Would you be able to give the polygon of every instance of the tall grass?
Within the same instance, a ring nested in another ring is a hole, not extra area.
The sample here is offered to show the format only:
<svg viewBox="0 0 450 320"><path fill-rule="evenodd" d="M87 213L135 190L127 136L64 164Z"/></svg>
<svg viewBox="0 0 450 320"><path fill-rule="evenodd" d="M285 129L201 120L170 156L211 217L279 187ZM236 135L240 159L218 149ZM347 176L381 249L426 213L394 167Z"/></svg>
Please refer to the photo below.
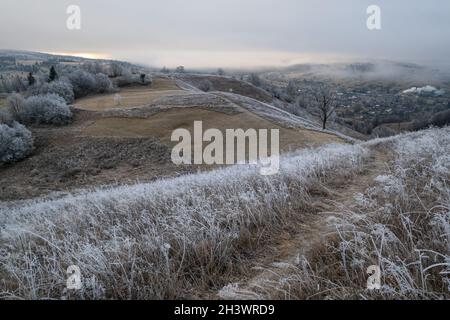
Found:
<svg viewBox="0 0 450 320"><path fill-rule="evenodd" d="M95 191L76 196L72 195L56 200L39 199L20 204L0 205L0 292L2 298L153 299L194 297L205 288L219 288L226 284L227 276L238 269L246 267L245 261L256 248L310 209L308 189L318 188L322 181L355 174L371 152L363 146L331 145L314 150L308 150L281 158L280 174L267 177L261 176L257 167L241 165L215 171L132 186ZM69 265L78 265L81 270L83 289L75 292L65 290L66 270Z"/></svg>
<svg viewBox="0 0 450 320"><path fill-rule="evenodd" d="M308 254L297 258L295 262L286 264L274 279L265 279L256 287L248 289L254 297L262 298L303 299L450 299L450 187L450 128L439 130L435 129L403 136L376 140L364 144L368 147L394 150L393 160L389 164L389 171L375 178L374 186L368 188L364 193L356 194L354 204L349 207L342 206L331 221L337 231L322 243L318 243ZM366 289L367 274L366 269L371 265L379 266L381 270L381 290L371 290ZM226 286L222 291L222 295L228 297L239 297L239 284Z"/></svg>

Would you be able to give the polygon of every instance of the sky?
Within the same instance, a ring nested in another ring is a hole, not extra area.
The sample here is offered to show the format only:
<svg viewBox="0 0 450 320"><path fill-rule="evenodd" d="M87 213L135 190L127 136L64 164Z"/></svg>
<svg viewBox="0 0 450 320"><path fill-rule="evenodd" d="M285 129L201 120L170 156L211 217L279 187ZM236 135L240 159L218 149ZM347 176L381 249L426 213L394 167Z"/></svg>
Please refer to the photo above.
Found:
<svg viewBox="0 0 450 320"><path fill-rule="evenodd" d="M224 0L121 0L0 0L0 49L14 49L80 55L89 57L117 59L160 67L182 65L193 68L234 68L284 66L306 62L318 63L344 61L385 59L389 60L435 64L450 63L450 1L446 0ZM369 16L366 11L369 5L378 5L381 10L381 30L369 30L365 24ZM81 11L81 30L69 30L65 24L70 15L66 13L68 5L78 5Z"/></svg>

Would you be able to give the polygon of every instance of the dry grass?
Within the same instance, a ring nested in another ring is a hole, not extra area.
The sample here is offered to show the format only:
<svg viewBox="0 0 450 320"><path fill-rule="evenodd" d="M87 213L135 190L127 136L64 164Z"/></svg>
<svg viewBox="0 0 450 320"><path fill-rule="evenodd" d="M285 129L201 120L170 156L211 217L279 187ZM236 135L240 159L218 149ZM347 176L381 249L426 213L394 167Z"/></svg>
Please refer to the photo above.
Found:
<svg viewBox="0 0 450 320"><path fill-rule="evenodd" d="M320 185L320 181L339 176L344 177L355 173L367 155L367 150L358 146L333 145L316 150L308 150L282 159L280 174L269 177L260 176L258 167L238 166L216 171L128 187L100 190L80 195L69 195L53 202L43 199L27 202L10 207L0 207L1 244L0 259L0 298L48 298L153 299L194 297L205 288L221 288L232 273L244 269L256 248L265 244L309 209L308 191ZM64 291L67 267L75 263L82 269L84 289L76 293Z"/></svg>
<svg viewBox="0 0 450 320"><path fill-rule="evenodd" d="M170 143L170 138L173 131L178 128L185 128L193 132L193 126L194 122L199 120L203 121L204 130L211 128L216 128L220 130L224 133L226 129L241 128L245 130L250 128L259 129L280 129L280 146L283 151L295 150L302 147L317 146L334 142L343 142L343 140L331 134L315 132L301 129L288 129L277 125L249 112L244 110L240 113L232 115L193 107L191 108L176 108L156 114L145 119L133 118L103 118L97 120L83 130L83 134L90 136L136 137L156 137L165 143Z"/></svg>
<svg viewBox="0 0 450 320"><path fill-rule="evenodd" d="M120 108L131 108L141 106L149 103L158 98L176 95L186 94L186 92L182 90L171 80L163 78L154 78L152 86L134 86L122 88L119 93L122 99ZM81 109L93 111L103 111L120 107L116 105L114 98L116 93L90 96L79 99L74 102L74 106Z"/></svg>
<svg viewBox="0 0 450 320"><path fill-rule="evenodd" d="M238 283L230 284L219 292L223 297L234 298L243 296L255 298L290 299L450 299L450 293L450 198L450 129L441 129L369 142L365 146L394 151L394 160L390 163L388 171L376 177L374 186L366 189L364 193L355 194L353 205L336 205L336 210L328 221L334 227L335 231L313 246L307 253L296 257L291 261L278 265L275 276L263 279L244 291ZM369 265L378 265L381 270L381 289L371 291L366 288L367 275L366 270Z"/></svg>

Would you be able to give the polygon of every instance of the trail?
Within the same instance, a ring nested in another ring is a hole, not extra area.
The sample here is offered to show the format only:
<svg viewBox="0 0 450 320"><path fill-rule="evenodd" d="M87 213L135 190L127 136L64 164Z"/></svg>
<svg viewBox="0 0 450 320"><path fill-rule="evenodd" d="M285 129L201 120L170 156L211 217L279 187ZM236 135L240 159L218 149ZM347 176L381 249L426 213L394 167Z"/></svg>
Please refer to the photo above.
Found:
<svg viewBox="0 0 450 320"><path fill-rule="evenodd" d="M376 177L386 170L388 156L384 151L372 150L373 154L363 167L360 173L348 181L335 181L327 186L326 194L320 193L312 194L312 206L317 209L318 213L306 215L304 222L293 227L297 231L284 234L282 239L270 245L264 250L265 254L257 258L251 265L249 274L244 278L239 280L236 287L229 294L216 293L214 298L249 299L268 299L273 288L269 285L281 277L286 266L294 264L297 259L302 256L308 256L310 252L324 243L325 236L334 232L334 225L329 221L345 208L352 208L355 194L364 192L373 182Z"/></svg>

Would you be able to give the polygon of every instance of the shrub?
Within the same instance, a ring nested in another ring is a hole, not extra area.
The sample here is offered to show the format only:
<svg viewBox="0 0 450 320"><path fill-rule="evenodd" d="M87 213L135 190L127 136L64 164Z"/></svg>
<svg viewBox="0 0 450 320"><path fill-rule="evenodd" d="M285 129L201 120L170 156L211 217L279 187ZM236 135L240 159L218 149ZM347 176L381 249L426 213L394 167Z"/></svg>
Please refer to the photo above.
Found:
<svg viewBox="0 0 450 320"><path fill-rule="evenodd" d="M0 124L8 124L12 121L12 117L10 113L6 110L4 109L0 109Z"/></svg>
<svg viewBox="0 0 450 320"><path fill-rule="evenodd" d="M60 81L54 81L49 83L45 83L40 86L33 86L29 88L28 93L30 96L37 95L53 94L57 94L63 98L66 102L70 104L74 101L74 92L72 84L68 82L59 80Z"/></svg>
<svg viewBox="0 0 450 320"><path fill-rule="evenodd" d="M108 76L102 73L98 73L94 75L95 80L96 84L95 83L95 88L98 93L102 93L109 92L112 90L113 86Z"/></svg>
<svg viewBox="0 0 450 320"><path fill-rule="evenodd" d="M125 72L124 74L120 76L115 79L115 82L118 87L123 87L131 85L138 85L136 84L145 85L151 85L152 83L152 79L151 77L144 74L133 74L129 72ZM141 75L145 75L144 79Z"/></svg>
<svg viewBox="0 0 450 320"><path fill-rule="evenodd" d="M212 90L213 86L211 82L212 81L207 80L203 80L199 85L199 89L205 92L208 92Z"/></svg>
<svg viewBox="0 0 450 320"><path fill-rule="evenodd" d="M81 70L76 70L68 75L68 78L72 85L75 96L77 98L84 96L90 93L96 92L96 80L93 75L85 71Z"/></svg>
<svg viewBox="0 0 450 320"><path fill-rule="evenodd" d="M450 125L450 110L447 110L439 112L432 116L429 122L433 125L439 127L443 127L447 125Z"/></svg>
<svg viewBox="0 0 450 320"><path fill-rule="evenodd" d="M17 93L11 93L7 98L6 102L7 108L12 117L16 119L18 118L18 115L22 113L25 106L25 100L22 95L21 95Z"/></svg>
<svg viewBox="0 0 450 320"><path fill-rule="evenodd" d="M372 132L372 136L375 137L380 137L380 138L393 136L397 134L394 130L386 126L377 126Z"/></svg>
<svg viewBox="0 0 450 320"><path fill-rule="evenodd" d="M16 114L16 119L24 123L53 124L59 125L69 123L72 117L72 114L64 99L56 94L45 94L47 95L30 96L26 101L24 106L18 114Z"/></svg>
<svg viewBox="0 0 450 320"><path fill-rule="evenodd" d="M33 146L33 140L31 132L24 126L16 122L12 122L12 125L4 124L0 123L0 164L2 164L17 161L23 159L31 153Z"/></svg>
<svg viewBox="0 0 450 320"><path fill-rule="evenodd" d="M414 120L410 126L410 129L415 131L419 130L424 129L430 126L444 127L445 126L450 125L450 110L446 110L437 113L427 119L418 119Z"/></svg>

